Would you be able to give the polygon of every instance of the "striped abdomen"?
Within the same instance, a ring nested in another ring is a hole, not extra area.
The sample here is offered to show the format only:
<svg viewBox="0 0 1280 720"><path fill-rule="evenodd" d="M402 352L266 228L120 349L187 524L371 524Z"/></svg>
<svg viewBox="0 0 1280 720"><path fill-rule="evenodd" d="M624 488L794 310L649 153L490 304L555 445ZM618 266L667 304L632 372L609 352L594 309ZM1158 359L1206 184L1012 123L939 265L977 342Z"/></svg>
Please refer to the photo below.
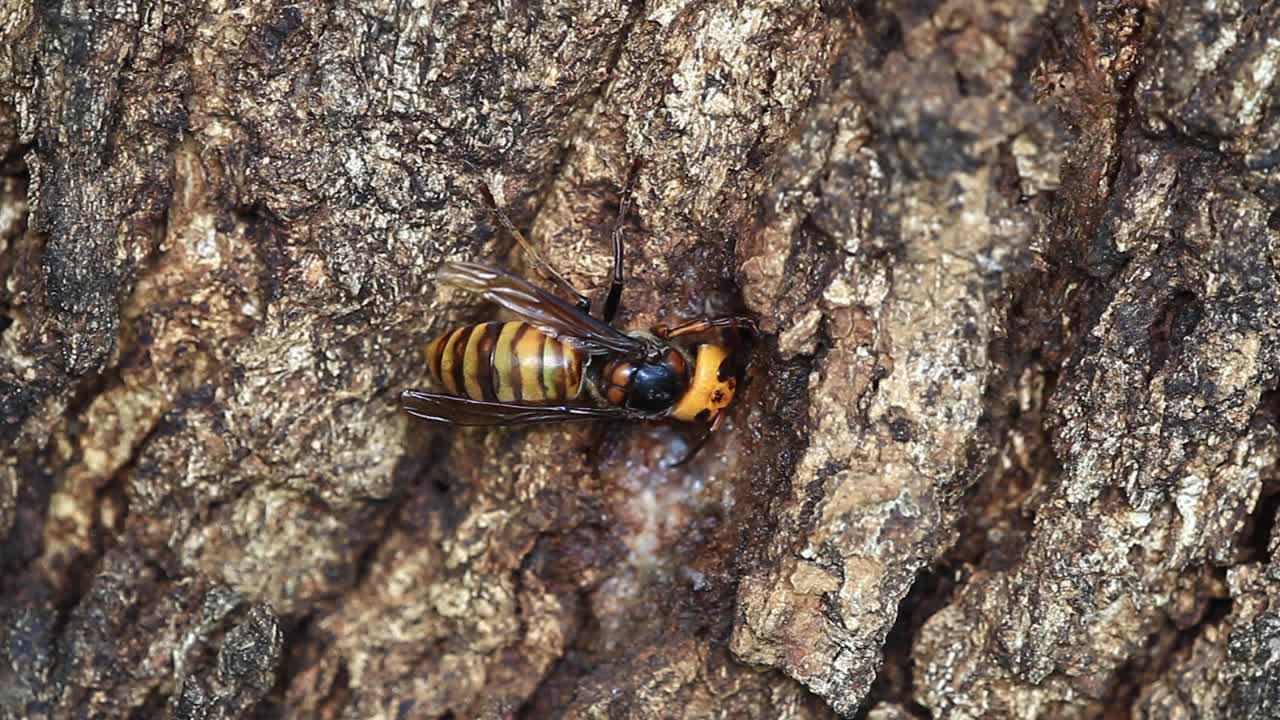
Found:
<svg viewBox="0 0 1280 720"><path fill-rule="evenodd" d="M427 346L426 354L431 374L439 387L449 394L479 400L542 404L561 402L576 399L581 389L584 356L573 348L546 335L528 323L513 321L486 323L458 328L435 339Z"/></svg>

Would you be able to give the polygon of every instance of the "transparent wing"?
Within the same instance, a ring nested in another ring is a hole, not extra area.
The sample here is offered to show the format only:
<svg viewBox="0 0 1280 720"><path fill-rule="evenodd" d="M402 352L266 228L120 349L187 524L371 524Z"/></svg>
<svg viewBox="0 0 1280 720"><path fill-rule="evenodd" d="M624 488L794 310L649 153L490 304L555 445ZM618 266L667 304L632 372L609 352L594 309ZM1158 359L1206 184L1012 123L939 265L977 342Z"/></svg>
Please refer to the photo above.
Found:
<svg viewBox="0 0 1280 720"><path fill-rule="evenodd" d="M523 279L498 268L480 263L454 262L444 264L435 277L438 282L474 292L516 314L548 335L590 354L596 355L613 352L631 356L644 356L648 349L644 342L624 334L611 326L584 313L566 301L535 286Z"/></svg>
<svg viewBox="0 0 1280 720"><path fill-rule="evenodd" d="M620 408L607 408L564 405L534 406L500 402L481 401L448 395L406 389L401 395L402 405L409 414L424 420L462 426L511 426L544 423L586 421L603 419L618 420L633 420L646 419L643 415Z"/></svg>

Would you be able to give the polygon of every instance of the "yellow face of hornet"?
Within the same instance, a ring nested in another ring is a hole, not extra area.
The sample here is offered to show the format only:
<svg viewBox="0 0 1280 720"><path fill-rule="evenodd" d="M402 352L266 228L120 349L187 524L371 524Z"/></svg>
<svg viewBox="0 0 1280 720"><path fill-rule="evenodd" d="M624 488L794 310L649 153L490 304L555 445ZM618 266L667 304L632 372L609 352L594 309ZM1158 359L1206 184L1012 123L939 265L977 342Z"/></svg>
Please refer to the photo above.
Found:
<svg viewBox="0 0 1280 720"><path fill-rule="evenodd" d="M687 390L672 410L672 416L683 421L706 421L715 419L732 402L736 388L736 380L729 371L729 352L720 345L705 344L698 346L693 375Z"/></svg>

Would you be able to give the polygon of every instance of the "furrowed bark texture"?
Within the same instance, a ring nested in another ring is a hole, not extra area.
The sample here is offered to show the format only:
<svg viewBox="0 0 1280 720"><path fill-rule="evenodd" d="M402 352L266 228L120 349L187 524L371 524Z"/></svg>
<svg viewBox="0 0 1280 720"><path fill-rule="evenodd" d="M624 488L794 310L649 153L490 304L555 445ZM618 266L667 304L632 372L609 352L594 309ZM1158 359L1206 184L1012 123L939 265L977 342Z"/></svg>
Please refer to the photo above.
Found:
<svg viewBox="0 0 1280 720"><path fill-rule="evenodd" d="M0 718L476 717L1267 718L1280 716L1280 491L1276 380L1280 367L1280 2L939 0L298 4L1 0L0 47ZM675 468L688 440L668 428L633 425L461 431L410 422L395 406L399 390L425 383L424 344L448 327L493 318L493 310L432 280L442 261L470 258L535 272L487 210L485 186L560 272L601 299L621 189L635 166L622 324L635 329L707 313L750 312L764 330L729 422L692 463Z"/></svg>

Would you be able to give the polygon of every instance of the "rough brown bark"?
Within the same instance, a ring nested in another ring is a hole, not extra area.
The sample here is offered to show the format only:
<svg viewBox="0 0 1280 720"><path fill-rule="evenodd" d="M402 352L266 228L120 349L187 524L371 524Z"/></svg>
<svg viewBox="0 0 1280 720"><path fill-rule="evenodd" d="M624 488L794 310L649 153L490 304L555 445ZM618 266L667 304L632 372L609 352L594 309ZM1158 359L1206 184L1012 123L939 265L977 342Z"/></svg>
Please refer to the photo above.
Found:
<svg viewBox="0 0 1280 720"><path fill-rule="evenodd" d="M1280 368L1280 2L1191 0L1056 3L1007 0L406 3L326 6L251 0L238 4L3 1L0 20L0 718L141 717L1199 717L1280 717L1280 538L1276 378ZM484 208L482 182L577 286L603 288L620 184L638 158L622 322L632 328L709 311L755 313L766 334L729 424L690 466L671 468L685 441L669 429L632 426L459 432L411 423L394 406L399 389L423 383L422 345L440 330L493 312L431 280L442 260L472 258L528 269Z"/></svg>

